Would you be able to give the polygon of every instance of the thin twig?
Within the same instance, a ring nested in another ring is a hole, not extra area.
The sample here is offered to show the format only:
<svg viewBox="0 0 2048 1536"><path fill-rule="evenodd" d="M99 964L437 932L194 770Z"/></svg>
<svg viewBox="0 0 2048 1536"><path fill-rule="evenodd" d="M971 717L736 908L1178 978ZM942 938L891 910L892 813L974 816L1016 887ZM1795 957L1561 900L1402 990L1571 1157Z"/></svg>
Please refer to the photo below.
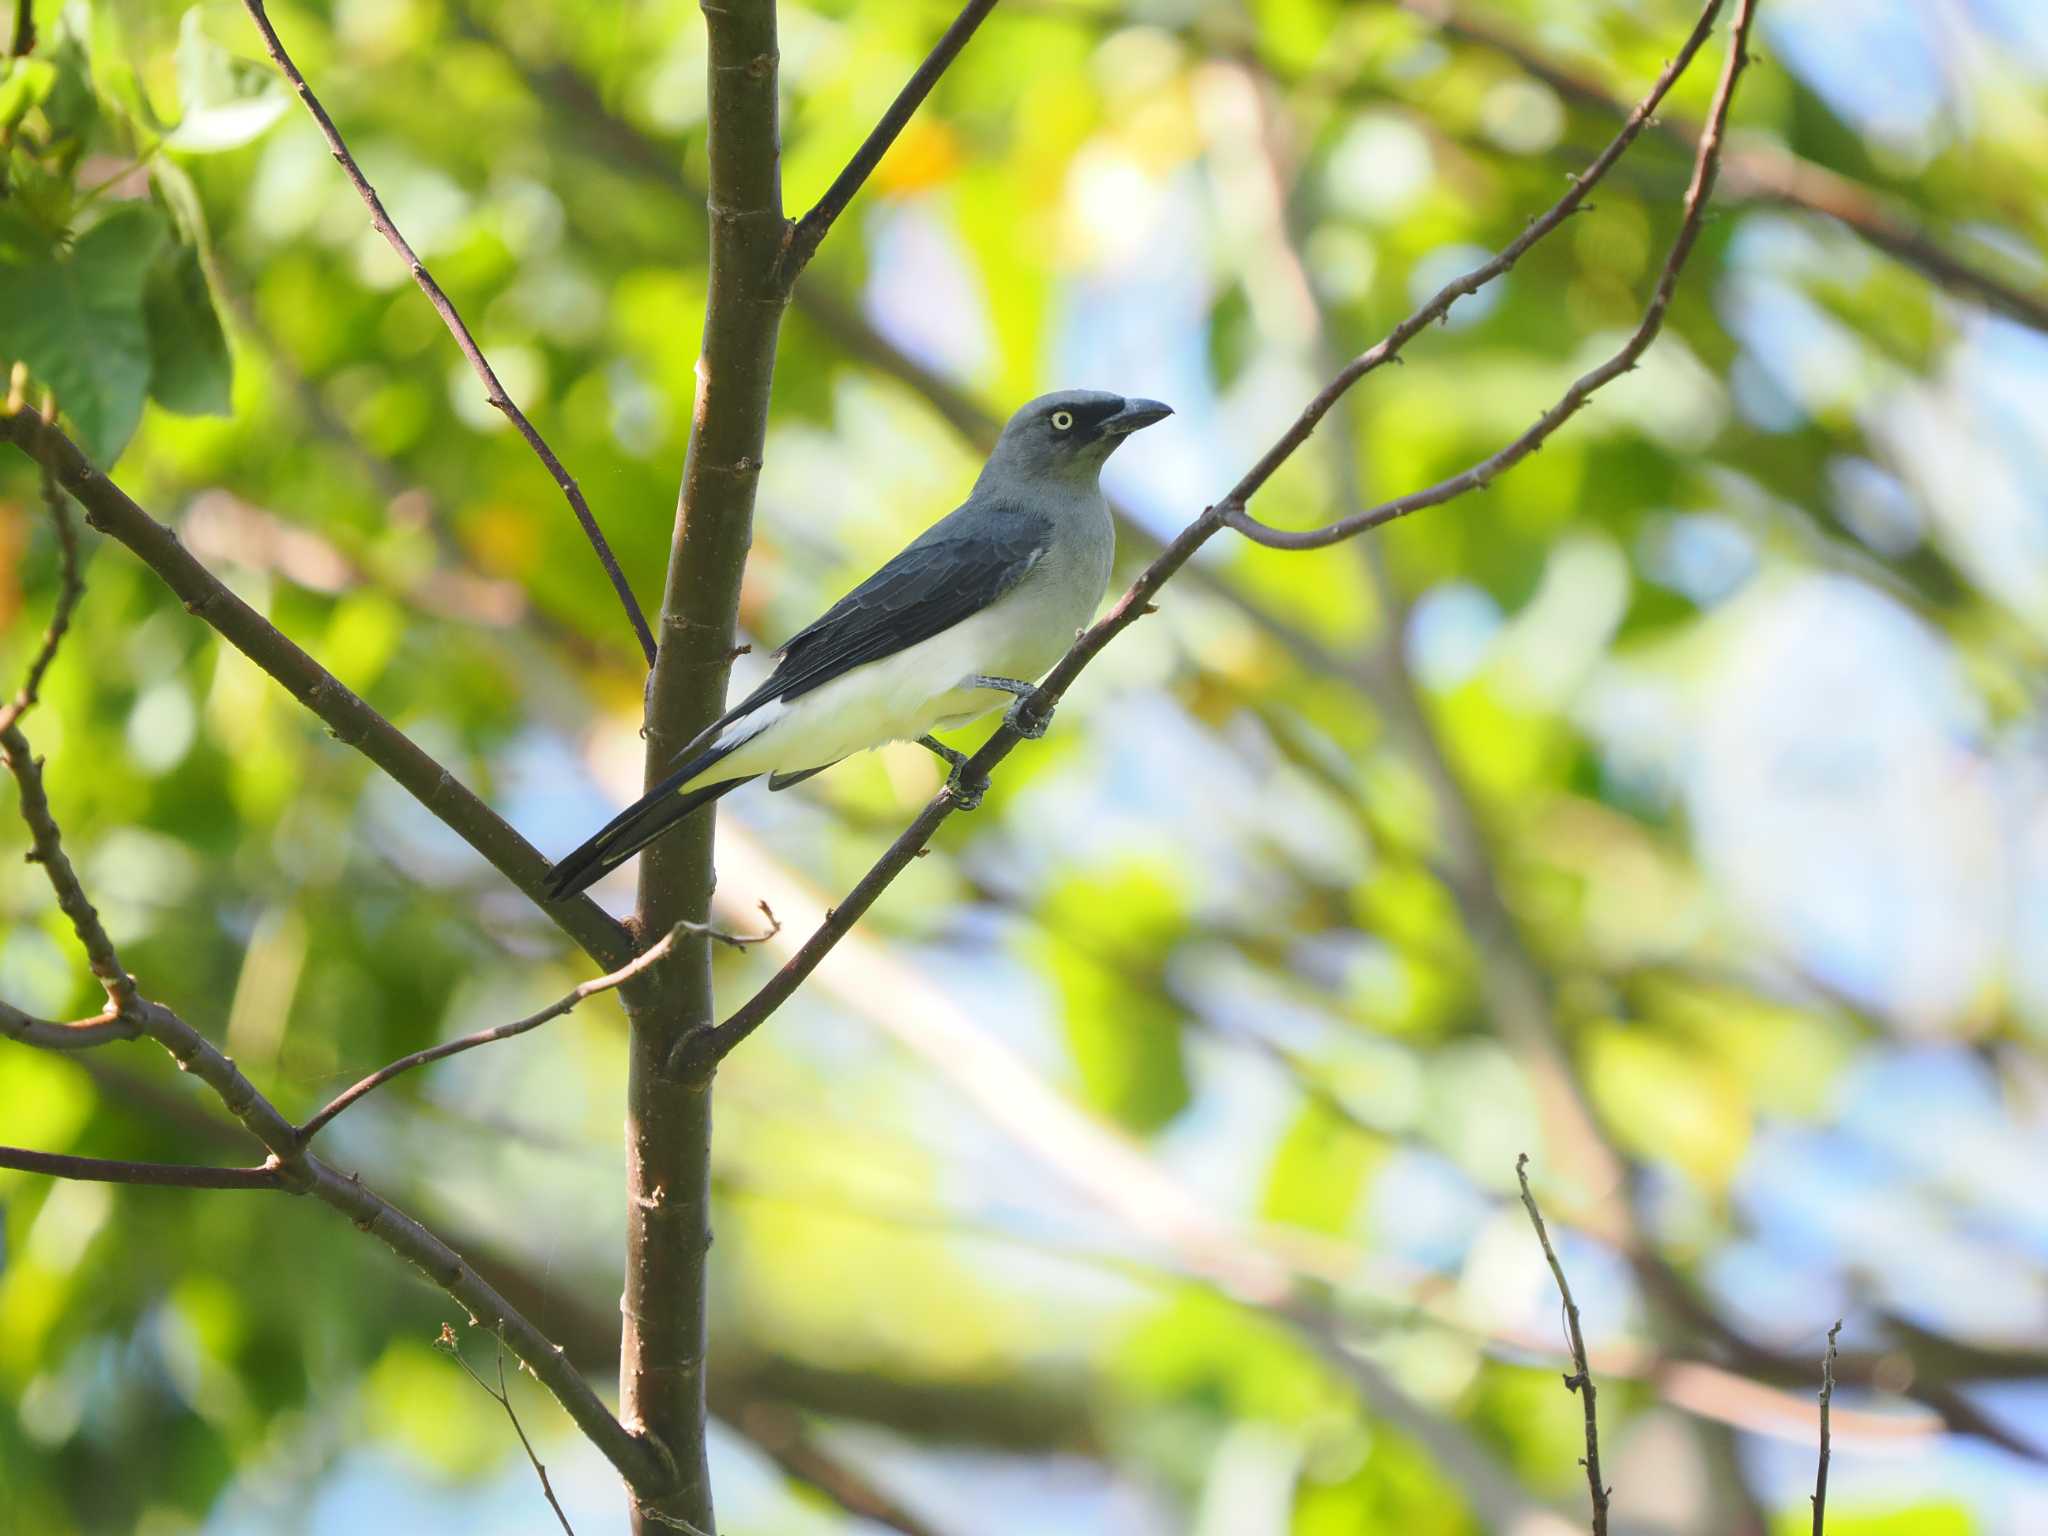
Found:
<svg viewBox="0 0 2048 1536"><path fill-rule="evenodd" d="M504 1372L505 1341L501 1330L497 1334L496 1365L497 1384L495 1388L485 1381L464 1356L451 1326L444 1323L436 1342L437 1347L452 1357L481 1389L496 1400L505 1411L526 1454L538 1477L544 1496L567 1536L574 1536L573 1529L554 1492L546 1471L524 1431L510 1400Z"/></svg>
<svg viewBox="0 0 2048 1536"><path fill-rule="evenodd" d="M17 779L20 813L31 834L30 860L41 865L61 909L86 952L89 967L101 983L115 1012L131 1018L138 999L135 984L124 968L95 907L88 898L67 855L45 793L41 760L36 757L17 723L0 728L0 761Z"/></svg>
<svg viewBox="0 0 2048 1536"><path fill-rule="evenodd" d="M791 229L778 268L778 278L785 289L794 283L836 220L847 207L941 77L992 10L998 0L969 0L821 198Z"/></svg>
<svg viewBox="0 0 2048 1536"><path fill-rule="evenodd" d="M42 494L57 541L59 557L59 586L50 621L14 698L0 707L0 732L12 726L38 701L41 684L67 632L83 591L77 534L48 457L38 454ZM47 402L42 422L47 429L55 406Z"/></svg>
<svg viewBox="0 0 2048 1536"><path fill-rule="evenodd" d="M680 151L611 111L590 80L557 57L539 64L522 54L456 0L450 0L449 15L459 33L495 49L554 110L554 120L592 135L610 167L627 169L692 202L705 202L708 190L687 173ZM974 396L885 337L858 309L817 279L797 283L789 297L794 310L854 358L899 382L930 405L967 443L985 453L993 446L1003 422ZM1182 577L1246 618L1305 666L1328 678L1350 684L1348 665L1306 630L1247 597L1239 585L1219 572L1199 566ZM1118 546L1142 561L1158 553L1160 542L1126 507L1112 499L1111 510L1118 523Z"/></svg>
<svg viewBox="0 0 2048 1536"><path fill-rule="evenodd" d="M1528 1154L1518 1156L1516 1168L1522 1199L1562 1299L1569 1345L1574 1371L1563 1378L1567 1389L1582 1396L1586 1453L1581 1463L1586 1470L1592 1506L1592 1536L1605 1536L1608 1528L1609 1489L1603 1483L1600 1469L1595 1386L1588 1364L1579 1313L1562 1266L1549 1237L1530 1186L1527 1172Z"/></svg>
<svg viewBox="0 0 2048 1536"><path fill-rule="evenodd" d="M271 1165L252 1167L220 1167L121 1160L49 1153L0 1145L0 1166L72 1180L183 1188L279 1190L285 1186L277 1170Z"/></svg>
<svg viewBox="0 0 2048 1536"><path fill-rule="evenodd" d="M613 969L632 958L634 942L623 926L586 898L554 904L543 901L549 861L449 771L214 576L177 538L92 465L69 438L25 409L0 414L0 436L50 465L60 485L79 503L90 526L117 539L158 574L187 607L281 685L327 726L335 738L365 755L533 901L600 965Z"/></svg>
<svg viewBox="0 0 2048 1536"><path fill-rule="evenodd" d="M58 542L60 576L52 616L16 695L0 708L0 758L17 778L21 811L32 836L31 860L43 865L62 909L87 951L89 963L107 990L110 1006L94 1018L68 1023L46 1022L0 1002L0 1034L45 1049L74 1050L134 1036L137 1028L123 1016L123 1005L133 998L133 986L66 856L42 786L41 768L17 724L38 701L40 688L66 634L83 591L77 536L42 434L53 433L54 403L46 400L33 453L40 467L42 493Z"/></svg>
<svg viewBox="0 0 2048 1536"><path fill-rule="evenodd" d="M659 941L623 967L583 983L544 1009L511 1023L481 1030L402 1057L349 1087L304 1122L297 1131L302 1146L342 1112L368 1094L412 1069L486 1045L523 1034L566 1014L587 999L627 984L666 957L680 935L694 932L738 949L763 942L781 930L765 903L761 906L773 927L761 935L735 935L702 923L679 922Z"/></svg>
<svg viewBox="0 0 2048 1536"><path fill-rule="evenodd" d="M1409 514L1478 490L1534 452L1603 386L1633 368L1659 333L1679 277L1696 242L1718 170L1727 118L1740 74L1748 62L1747 41L1757 0L1739 0L1728 56L1697 151L1693 175L1684 199L1684 215L1642 320L1621 348L1603 364L1578 378L1527 432L1477 465L1425 489L1351 514L1317 530L1280 530L1256 520L1245 509L1245 498L1235 493L1222 504L1223 522L1261 545L1290 550L1324 548ZM1580 177L1564 199L1498 256L1450 283L1376 347L1359 358L1339 378L1370 371L1464 295L1501 274L1532 243L1572 212L1590 189L1589 175ZM1704 41L1720 8L1720 0L1712 0L1688 42L1595 165L1605 170L1639 131L1683 66Z"/></svg>
<svg viewBox="0 0 2048 1536"><path fill-rule="evenodd" d="M286 51L266 13L263 0L243 0L268 53L303 102L338 164L368 209L372 224L403 262L484 385L486 401L509 419L562 491L613 586L651 668L657 648L647 620L579 486L525 414L511 398L453 304L389 216L334 123Z"/></svg>
<svg viewBox="0 0 2048 1536"><path fill-rule="evenodd" d="M1834 1368L1837 1357L1837 1340L1844 1323L1839 1318L1828 1331L1826 1348L1822 1362L1822 1384L1818 1394L1819 1412L1819 1446L1815 1493L1812 1497L1812 1536L1823 1536L1830 1455L1830 1419L1832 1395L1835 1383Z"/></svg>
<svg viewBox="0 0 2048 1536"><path fill-rule="evenodd" d="M1207 508L1160 552L1104 618L1087 630L1021 706L970 759L961 772L962 784L980 784L1023 738L1042 723L1082 669L1116 636L1153 609L1152 598L1302 444L1343 393L1464 295L1507 269L1538 239L1560 226L1612 166L1707 37L1724 0L1710 0L1682 50L1657 80L1615 140L1575 181L1562 200L1492 260L1450 284L1373 349L1357 358L1313 399L1284 434L1221 501ZM683 1038L668 1060L671 1074L700 1079L782 1005L890 884L916 858L959 802L951 786L939 792L820 925L761 988L722 1022ZM1722 146L1721 133L1754 12L1754 0L1741 0L1729 59L1687 200L1689 212L1652 304L1660 311L1689 253Z"/></svg>

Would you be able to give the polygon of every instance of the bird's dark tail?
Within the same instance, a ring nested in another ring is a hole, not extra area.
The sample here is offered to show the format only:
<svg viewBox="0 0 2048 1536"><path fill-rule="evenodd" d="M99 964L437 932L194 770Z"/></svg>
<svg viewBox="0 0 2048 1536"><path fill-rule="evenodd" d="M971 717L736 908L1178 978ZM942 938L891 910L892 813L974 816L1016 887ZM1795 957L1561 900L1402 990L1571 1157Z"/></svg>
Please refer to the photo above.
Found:
<svg viewBox="0 0 2048 1536"><path fill-rule="evenodd" d="M554 902L579 894L676 823L758 775L748 775L679 792L680 786L697 777L741 743L698 755L640 799L553 867L548 878L547 898Z"/></svg>

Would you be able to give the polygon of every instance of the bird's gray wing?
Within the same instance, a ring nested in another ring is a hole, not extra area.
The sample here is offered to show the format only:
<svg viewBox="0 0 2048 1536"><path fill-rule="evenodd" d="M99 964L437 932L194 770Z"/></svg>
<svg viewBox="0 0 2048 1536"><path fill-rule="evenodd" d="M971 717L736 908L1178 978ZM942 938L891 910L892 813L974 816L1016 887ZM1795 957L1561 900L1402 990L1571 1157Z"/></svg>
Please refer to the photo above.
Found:
<svg viewBox="0 0 2048 1536"><path fill-rule="evenodd" d="M729 712L727 719L738 718L769 700L793 698L817 688L861 666L888 657L947 630L1002 599L1043 556L1051 540L1051 518L1033 509L970 502L934 526L782 647L780 664L765 683Z"/></svg>

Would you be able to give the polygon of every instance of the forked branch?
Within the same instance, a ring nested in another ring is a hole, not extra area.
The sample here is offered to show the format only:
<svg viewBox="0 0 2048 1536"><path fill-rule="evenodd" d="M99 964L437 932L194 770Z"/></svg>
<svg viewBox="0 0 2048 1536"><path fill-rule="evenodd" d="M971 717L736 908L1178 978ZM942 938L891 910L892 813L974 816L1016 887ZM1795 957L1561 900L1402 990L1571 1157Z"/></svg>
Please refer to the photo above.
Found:
<svg viewBox="0 0 2048 1536"><path fill-rule="evenodd" d="M999 0L970 0L922 62L845 167L815 205L791 227L777 270L783 288L791 286L815 253L836 219L847 207L942 76Z"/></svg>
<svg viewBox="0 0 2048 1536"><path fill-rule="evenodd" d="M1661 330L1676 284L1695 244L1718 172L1728 112L1740 74L1748 62L1746 43L1755 0L1740 0L1731 46L1706 124L1702 128L1680 225L1638 328L1608 360L1574 381L1528 431L1472 468L1424 489L1357 512L1316 530L1280 530L1252 518L1246 509L1248 495L1236 491L1221 504L1225 525L1268 547L1291 550L1322 549L1404 516L1480 489L1534 452L1603 386L1633 368ZM1597 173L1604 174L1638 133L1710 31L1721 1L1713 0L1685 44L1600 158L1563 199L1498 256L1451 283L1377 347L1354 362L1317 401L1332 403L1352 379L1383 363L1425 325L1446 313L1456 300L1503 273L1530 246L1578 208ZM1248 488L1255 491L1265 476L1258 477Z"/></svg>
<svg viewBox="0 0 2048 1536"><path fill-rule="evenodd" d="M1479 466L1391 513L1380 507L1307 535L1289 534L1252 521L1243 509L1352 385L1391 358L1458 300L1509 270L1537 241L1563 224L1630 145L1711 32L1724 0L1707 0L1697 25L1610 144L1555 205L1496 256L1448 284L1378 344L1341 371L1222 500L1207 508L1151 562L1105 617L1083 633L1037 689L971 758L960 774L962 784L977 784L1048 716L1079 673L1110 641L1149 611L1157 591L1220 529L1230 525L1280 547L1313 547L1356 535L1406 511L1446 501L1482 485L1536 448L1604 384L1626 370L1655 335L1680 273L1693 248L1722 152L1725 130L1754 17L1756 0L1739 0L1727 61L1698 150L1681 225L1639 333L1609 364L1577 381L1528 435ZM942 789L776 974L724 1021L682 1040L669 1061L672 1074L701 1079L787 1000L897 876L916 858L959 801L951 788Z"/></svg>
<svg viewBox="0 0 2048 1536"><path fill-rule="evenodd" d="M42 789L42 764L35 759L17 721L0 730L0 757L16 779L36 863L41 864L59 903L109 996L110 1012L87 1027L122 1024L157 1041L186 1071L213 1091L223 1105L271 1154L259 1169L227 1169L119 1162L0 1148L0 1164L64 1177L218 1188L271 1188L314 1195L420 1268L479 1321L499 1330L582 1430L636 1490L661 1490L674 1480L674 1463L662 1446L622 1425L557 1347L443 1240L350 1174L342 1173L303 1149L296 1129L225 1054L170 1009L141 995L63 850L61 834ZM16 1036L36 1045L34 1030Z"/></svg>
<svg viewBox="0 0 2048 1536"><path fill-rule="evenodd" d="M549 861L449 771L210 573L164 524L159 523L93 466L69 438L27 410L0 413L0 436L47 465L62 488L80 503L90 526L119 540L156 572L192 612L279 683L328 727L332 735L365 755L529 897L600 965L614 969L631 959L634 946L626 930L589 899L552 903L542 901Z"/></svg>

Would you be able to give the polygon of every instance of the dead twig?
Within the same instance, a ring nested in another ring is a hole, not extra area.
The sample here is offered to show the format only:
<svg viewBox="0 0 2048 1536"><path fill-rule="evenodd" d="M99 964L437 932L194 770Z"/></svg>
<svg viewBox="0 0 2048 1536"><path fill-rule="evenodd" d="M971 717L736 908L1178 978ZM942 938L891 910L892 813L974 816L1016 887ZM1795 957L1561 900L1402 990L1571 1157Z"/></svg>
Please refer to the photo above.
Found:
<svg viewBox="0 0 2048 1536"><path fill-rule="evenodd" d="M504 1370L505 1343L501 1332L497 1335L496 1362L496 1386L487 1383L464 1356L451 1326L444 1322L435 1346L453 1358L480 1388L497 1401L504 1410L539 1480L543 1494L567 1536L574 1536L573 1529L554 1492L546 1471L527 1436L509 1399Z"/></svg>
<svg viewBox="0 0 2048 1536"><path fill-rule="evenodd" d="M1516 1170L1522 1199L1562 1299L1569 1347L1574 1370L1563 1378L1567 1389L1580 1395L1583 1405L1586 1454L1581 1463L1586 1471L1592 1506L1592 1536L1607 1536L1610 1489L1604 1484L1600 1470L1595 1385L1589 1368L1578 1309L1561 1263L1552 1244L1530 1186L1527 1170L1528 1154L1518 1156Z"/></svg>
<svg viewBox="0 0 2048 1536"><path fill-rule="evenodd" d="M1813 1509L1812 1536L1823 1536L1830 1455L1830 1419L1838 1336L1844 1323L1839 1318L1828 1331L1826 1348L1822 1361L1822 1384L1818 1394L1819 1412L1819 1446L1815 1493L1811 1500Z"/></svg>

